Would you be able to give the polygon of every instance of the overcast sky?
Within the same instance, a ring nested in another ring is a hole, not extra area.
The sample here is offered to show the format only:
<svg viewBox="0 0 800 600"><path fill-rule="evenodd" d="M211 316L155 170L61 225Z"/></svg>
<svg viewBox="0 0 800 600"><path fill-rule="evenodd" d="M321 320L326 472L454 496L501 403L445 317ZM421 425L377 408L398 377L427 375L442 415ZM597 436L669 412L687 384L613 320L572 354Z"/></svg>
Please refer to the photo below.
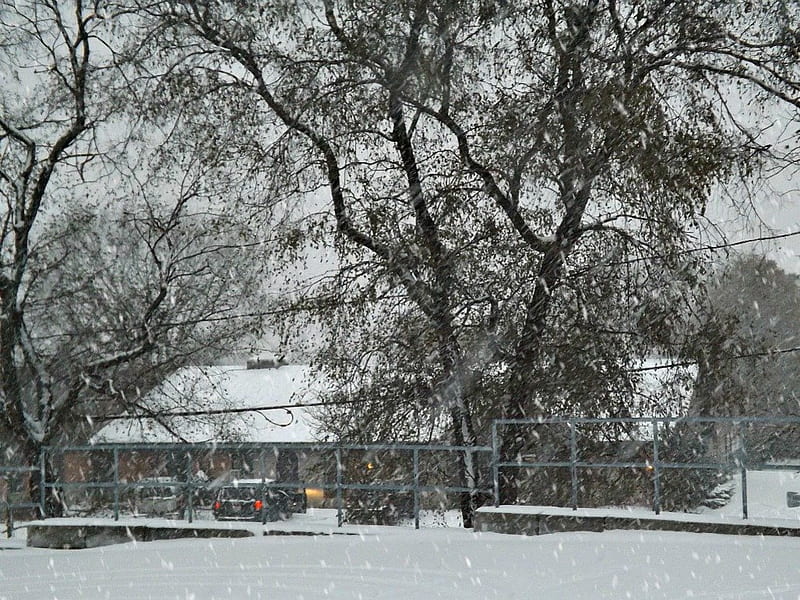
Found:
<svg viewBox="0 0 800 600"><path fill-rule="evenodd" d="M800 123L795 109L736 98L731 98L730 108L735 109L737 118L753 132L758 131L761 143L769 145L775 153L781 154L790 162L793 157L796 164L781 169L773 165L764 165L765 180L751 186L748 191L731 191L728 198L724 192L718 192L706 215L719 224L729 242L798 232L798 235L770 241L739 246L739 250L765 254L776 261L783 269L800 274L800 156ZM743 211L733 208L734 203L753 206L748 215L743 215Z"/></svg>
<svg viewBox="0 0 800 600"><path fill-rule="evenodd" d="M708 215L720 224L730 242L775 235L799 233L794 236L739 246L739 250L765 254L776 261L785 270L800 274L800 174L796 171L792 173L787 171L770 179L764 187L756 192L753 203L757 216L746 217L730 207L730 199L723 206L721 201L715 202Z"/></svg>

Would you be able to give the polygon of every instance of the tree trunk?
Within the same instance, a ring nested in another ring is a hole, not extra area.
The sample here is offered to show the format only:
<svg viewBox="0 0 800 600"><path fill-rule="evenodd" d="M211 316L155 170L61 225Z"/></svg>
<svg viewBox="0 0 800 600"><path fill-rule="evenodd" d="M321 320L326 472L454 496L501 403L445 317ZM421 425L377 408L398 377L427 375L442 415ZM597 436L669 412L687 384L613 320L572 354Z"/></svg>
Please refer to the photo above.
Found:
<svg viewBox="0 0 800 600"><path fill-rule="evenodd" d="M39 506L35 511L38 518L50 518L64 516L65 500L62 495L63 491L53 487L48 487L42 494L42 479L41 466L44 465L45 470L44 479L49 485L58 479L58 474L52 453L46 456L42 462L42 455L44 444L29 440L20 440L17 446L21 449L20 460L24 466L33 467L37 469L31 472L28 487L28 501ZM44 506L41 504L44 497Z"/></svg>
<svg viewBox="0 0 800 600"><path fill-rule="evenodd" d="M443 382L441 397L449 408L453 443L458 446L474 447L477 443L471 412L464 398L464 386L463 357L454 335L449 331L440 342L440 352L446 376ZM458 486L469 490L459 494L460 499L459 503L465 528L472 528L474 513L480 502L478 495L480 476L474 453L465 451L458 453Z"/></svg>
<svg viewBox="0 0 800 600"><path fill-rule="evenodd" d="M551 304L553 291L560 280L568 245L558 242L558 236L556 241L545 254L541 263L533 296L528 304L526 319L516 349L509 382L509 395L503 408L503 417L507 419L521 419L542 416L541 408L534 408L533 401L535 392L533 379L537 370L541 370L546 358L543 354L543 336L547 323L547 316ZM521 461L530 440L529 427L514 427L506 426L501 435L503 455L499 458L503 462ZM508 467L501 470L500 477L500 501L504 504L515 504L518 499L518 481L519 469L515 467Z"/></svg>
<svg viewBox="0 0 800 600"><path fill-rule="evenodd" d="M532 370L536 368L538 353L533 353L534 347L519 348L515 358L515 363L511 373L509 387L510 393L503 412L503 419L519 419L530 418L534 416L530 411L531 407L530 396L532 389L530 374ZM512 426L506 425L500 434L501 448L501 454L499 458L501 462L521 462L530 437L526 434L525 426ZM518 485L519 467L503 467L499 473L499 486L500 504L514 504L518 501L519 493Z"/></svg>

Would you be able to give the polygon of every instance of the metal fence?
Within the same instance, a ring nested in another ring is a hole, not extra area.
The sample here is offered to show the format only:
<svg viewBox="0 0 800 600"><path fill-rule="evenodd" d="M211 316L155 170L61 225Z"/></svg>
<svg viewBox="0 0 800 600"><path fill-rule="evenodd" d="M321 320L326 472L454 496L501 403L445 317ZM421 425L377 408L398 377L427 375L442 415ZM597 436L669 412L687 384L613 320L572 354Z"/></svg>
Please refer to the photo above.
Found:
<svg viewBox="0 0 800 600"><path fill-rule="evenodd" d="M35 509L42 512L43 505L38 502L31 502L25 490L27 482L21 481L13 486L15 480L27 477L40 477L40 467L18 466L13 467L5 466L0 466L0 478L3 482L5 487L5 498L0 499L0 517L5 524L7 538L11 537L15 528L14 521L14 511Z"/></svg>
<svg viewBox="0 0 800 600"><path fill-rule="evenodd" d="M800 470L800 417L659 417L637 418L577 418L556 417L536 419L500 419L492 423L492 477L494 504L499 506L501 477L504 470L559 471L569 480L569 505L574 509L585 505L581 499L583 473L607 470L626 470L634 473L639 480L648 479L652 489L652 510L659 515L663 504L663 483L666 475L677 472L702 471L727 476L738 473L741 482L742 518L748 519L748 493L747 470ZM503 449L503 440L510 438L536 439L533 446L517 448L515 456L508 456L508 448ZM594 448L595 454L590 456L583 451L587 447ZM509 427L519 430L515 436L508 436ZM598 447L609 451L597 451Z"/></svg>
<svg viewBox="0 0 800 600"><path fill-rule="evenodd" d="M233 479L255 481L264 497L272 490L306 490L321 494L323 505L336 509L338 524L355 519L376 521L408 516L419 529L422 508L450 507L453 503L447 496L472 491L491 497L491 488L473 490L458 480L457 462L468 454L488 471L492 448L483 446L463 446L407 444L265 443L240 443L236 444L107 444L44 448L42 455L41 504L55 492L61 499L61 504L75 515L82 505L86 510L105 508L111 518L118 520L121 515L136 513L135 500L139 491L161 486L175 488L178 496L174 516L192 521L201 513L206 517L213 494ZM378 514L389 505L394 514ZM203 471L204 479L197 476L204 469L212 470L211 477ZM266 518L266 511L261 510L262 523Z"/></svg>
<svg viewBox="0 0 800 600"><path fill-rule="evenodd" d="M716 417L581 418L557 417L537 419L500 419L491 424L491 446L460 446L413 444L255 443L223 444L106 444L44 448L39 467L0 468L0 477L19 474L39 477L40 501L8 504L6 514L25 507L43 511L51 498L58 497L71 514L106 514L114 519L138 512L137 503L145 490L161 484L175 489L177 516L191 521L208 516L214 493L230 478L257 480L264 496L274 490L304 490L318 494L323 506L336 509L337 522L404 517L419 527L421 510L458 507L462 493L473 492L499 506L502 480L510 474L530 490L523 503L584 507L620 504L651 505L656 514L674 505L677 497L687 494L691 472L699 481L739 475L743 518L748 518L748 470L800 470L800 417ZM478 465L479 472L491 474L487 486L471 489L459 479L459 463L468 457ZM389 505L395 513L380 514Z"/></svg>

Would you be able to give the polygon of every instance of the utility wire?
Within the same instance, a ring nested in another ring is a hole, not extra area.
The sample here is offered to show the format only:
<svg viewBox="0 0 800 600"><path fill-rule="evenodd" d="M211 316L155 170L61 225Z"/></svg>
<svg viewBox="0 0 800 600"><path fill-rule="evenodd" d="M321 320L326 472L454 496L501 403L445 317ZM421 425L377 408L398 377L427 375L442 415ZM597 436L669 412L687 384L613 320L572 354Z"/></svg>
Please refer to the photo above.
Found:
<svg viewBox="0 0 800 600"><path fill-rule="evenodd" d="M713 244L680 250L670 253L654 254L614 261L603 264L586 267L569 273L567 277L573 277L585 274L597 266L622 266L651 260L655 260L687 255L708 251L712 252L755 243L783 239L800 236L800 231L793 231L791 232L762 236L717 244Z"/></svg>
<svg viewBox="0 0 800 600"><path fill-rule="evenodd" d="M292 409L298 409L325 406L347 405L365 403L370 400L362 399L324 401L243 408L228 408L179 411L160 414L158 418L205 416L228 414L236 414L274 410L284 410L288 412ZM723 361L729 361L750 358L761 358L793 353L800 351L800 346L793 347L721 357ZM659 365L632 368L624 370L625 373L632 373L649 372L669 369L690 367L698 364L698 360L688 360ZM99 421L150 418L146 415L120 415L96 416L92 418Z"/></svg>
<svg viewBox="0 0 800 600"><path fill-rule="evenodd" d="M785 348L735 355L721 358L722 361L729 361L750 358L760 358L792 353L800 351L800 345L795 347ZM698 360L687 360L667 364L633 368L624 371L629 373L653 371L658 370L692 366L698 364Z"/></svg>
<svg viewBox="0 0 800 600"><path fill-rule="evenodd" d="M352 399L354 400L324 401L265 406L210 409L178 411L165 413L161 413L159 417L185 417L247 413L268 410L284 410L288 411L295 408L301 408L345 404L353 404L367 401L363 399ZM152 418L147 415L137 415L117 414L119 415L97 416L91 417L95 420L120 420L129 419Z"/></svg>
<svg viewBox="0 0 800 600"><path fill-rule="evenodd" d="M670 257L691 254L706 251L715 251L760 242L777 240L800 236L800 231L794 231L785 233L758 237L711 245L702 246L680 250L670 254L666 253L647 255L608 263L604 266L616 266L657 259L662 259ZM164 325L175 327L185 325L191 325L203 323L221 322L230 320L268 316L275 316L289 313L293 309L285 308L276 308L278 309L265 310L207 317L183 321L168 322ZM116 333L126 331L130 328L118 327L94 330L100 333ZM38 339L45 339L57 337L67 337L73 335L69 333L44 335ZM587 268L579 272L587 272Z"/></svg>
<svg viewBox="0 0 800 600"><path fill-rule="evenodd" d="M785 233L746 239L732 242L696 247L677 251L671 254L655 254L606 263L599 266L619 266L652 260L684 255L707 251L716 251L759 242L776 240L800 236L800 231ZM294 310L290 308L279 308L275 309L206 317L181 321L163 323L164 326L175 327L208 323L225 322L237 319L257 318L268 316L276 316L290 313ZM95 329L93 333L126 333L131 328L121 327ZM44 339L70 337L75 337L75 333L57 333L39 336L37 339ZM599 265L594 265L570 272L566 277L575 277L586 273Z"/></svg>
<svg viewBox="0 0 800 600"><path fill-rule="evenodd" d="M715 251L738 246L759 242L790 238L791 237L800 236L800 231L793 231L784 233L758 237L712 245L710 245L676 251L674 254L666 254L641 257L633 260L644 260L652 258L664 258L668 256L688 254L705 251Z"/></svg>
<svg viewBox="0 0 800 600"><path fill-rule="evenodd" d="M181 411L166 413L158 416L166 418L173 417L209 416L227 414L235 414L273 410L284 410L289 411L296 408L308 408L322 406L345 405L363 403L370 401L365 399L326 401L245 408L210 409L191 411ZM681 250L671 254L652 255L634 258L607 264L606 266L615 266L700 252L707 251L715 251L760 242L777 240L800 236L800 230L786 233L763 236L719 244L709 245ZM800 351L800 346L738 355L723 358L723 360L734 360L781 355ZM633 368L623 371L629 373L646 372L693 366L699 363L695 360L687 360L667 364ZM105 421L126 419L143 418L143 416L121 415L96 416L92 418ZM278 311L265 311L261 313L250 313L225 317L219 317L212 320L223 320L269 314L273 314Z"/></svg>

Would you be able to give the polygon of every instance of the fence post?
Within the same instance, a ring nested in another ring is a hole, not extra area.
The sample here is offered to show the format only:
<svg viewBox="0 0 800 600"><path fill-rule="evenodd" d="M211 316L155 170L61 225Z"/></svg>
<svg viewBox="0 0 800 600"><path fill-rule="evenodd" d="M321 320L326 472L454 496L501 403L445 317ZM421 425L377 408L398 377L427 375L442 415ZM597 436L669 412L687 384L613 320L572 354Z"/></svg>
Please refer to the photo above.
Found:
<svg viewBox="0 0 800 600"><path fill-rule="evenodd" d="M748 511L747 488L747 481L746 468L742 464L741 470L742 492L742 503L743 519L748 519Z"/></svg>
<svg viewBox="0 0 800 600"><path fill-rule="evenodd" d="M262 525L265 525L267 520L267 496L266 479L262 471L261 486L260 485L261 493L261 498L260 520Z"/></svg>
<svg viewBox="0 0 800 600"><path fill-rule="evenodd" d="M119 485L119 451L118 447L114 447L113 452L113 470L114 492L114 520L119 521L119 506L120 502Z"/></svg>
<svg viewBox="0 0 800 600"><path fill-rule="evenodd" d="M7 538L10 538L14 536L14 528L15 530L13 511L9 504L7 502Z"/></svg>
<svg viewBox="0 0 800 600"><path fill-rule="evenodd" d="M46 502L46 487L47 483L46 470L46 448L42 448L40 455L40 514L42 519L46 519L47 515L45 508Z"/></svg>
<svg viewBox="0 0 800 600"><path fill-rule="evenodd" d="M342 491L341 487L342 483L342 455L341 448L337 447L335 451L336 463L336 497L337 519L338 527L342 527L343 522L342 505Z"/></svg>
<svg viewBox="0 0 800 600"><path fill-rule="evenodd" d="M185 484L186 515L183 517L188 519L189 524L193 522L193 463L191 451L186 451L186 486Z"/></svg>
<svg viewBox="0 0 800 600"><path fill-rule="evenodd" d="M420 525L420 499L419 484L420 480L419 465L419 449L414 447L413 452L414 487L414 507L415 529L419 529Z"/></svg>
<svg viewBox="0 0 800 600"><path fill-rule="evenodd" d="M746 451L746 438L743 429L743 423L739 422L739 438L740 442L739 455L739 462L741 477L742 510L744 520L748 519L748 497L747 492Z"/></svg>
<svg viewBox="0 0 800 600"><path fill-rule="evenodd" d="M578 507L578 489L577 466L577 452L576 429L575 422L569 419L568 424L570 431L570 455L571 487L572 485L571 500L572 508L575 512Z"/></svg>
<svg viewBox="0 0 800 600"><path fill-rule="evenodd" d="M653 477L654 493L653 510L656 515L660 514L661 506L661 500L659 452L659 434L658 419L653 418L652 422L653 432Z"/></svg>
<svg viewBox="0 0 800 600"><path fill-rule="evenodd" d="M260 450L261 476L261 499L262 505L260 515L261 524L265 526L267 518L266 510L267 502L266 473L266 458L263 445ZM276 456L276 479L277 477L277 456L278 452L275 446L272 446L273 455Z"/></svg>
<svg viewBox="0 0 800 600"><path fill-rule="evenodd" d="M493 486L494 506L498 508L500 503L499 490L499 438L497 432L497 424L496 420L492 420L492 474Z"/></svg>
<svg viewBox="0 0 800 600"><path fill-rule="evenodd" d="M14 529L13 512L11 506L9 502L5 500L0 500L0 506L5 505L5 512L6 530L7 538L12 538Z"/></svg>

